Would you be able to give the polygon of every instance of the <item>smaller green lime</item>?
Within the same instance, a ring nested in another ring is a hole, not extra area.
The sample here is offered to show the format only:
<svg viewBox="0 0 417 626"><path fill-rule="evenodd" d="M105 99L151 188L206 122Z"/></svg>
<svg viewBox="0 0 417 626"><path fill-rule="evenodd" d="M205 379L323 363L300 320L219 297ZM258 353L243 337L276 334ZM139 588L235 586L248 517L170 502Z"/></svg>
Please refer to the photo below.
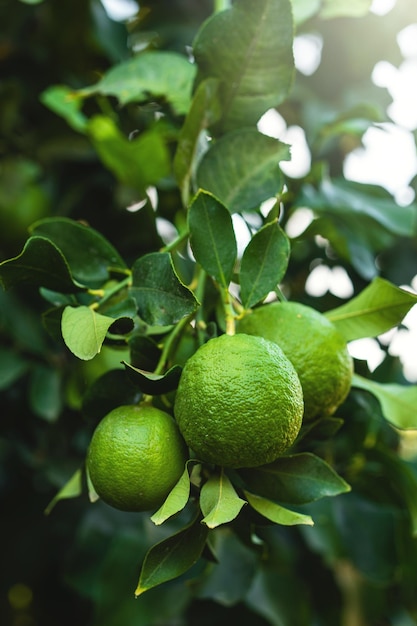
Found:
<svg viewBox="0 0 417 626"><path fill-rule="evenodd" d="M118 407L105 416L94 431L87 455L87 467L92 484L97 493L107 504L125 511L143 511L156 509L161 505L184 471L187 454L186 446L172 417L168 414L148 404L144 404L137 406L126 405Z"/></svg>
<svg viewBox="0 0 417 626"><path fill-rule="evenodd" d="M346 398L351 386L353 371L353 362L347 348L346 341L333 324L321 312L300 303L287 301L261 305L243 318L239 323L237 328L238 332L260 336L279 345L294 366L303 388L304 404L304 420L308 421L319 417L332 415Z"/></svg>

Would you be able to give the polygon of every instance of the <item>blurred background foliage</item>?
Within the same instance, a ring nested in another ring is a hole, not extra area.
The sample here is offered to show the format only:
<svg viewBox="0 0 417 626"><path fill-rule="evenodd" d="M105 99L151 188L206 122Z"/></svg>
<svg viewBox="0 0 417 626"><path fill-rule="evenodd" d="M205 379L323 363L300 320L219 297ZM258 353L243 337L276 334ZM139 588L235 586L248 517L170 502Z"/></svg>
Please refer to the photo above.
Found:
<svg viewBox="0 0 417 626"><path fill-rule="evenodd" d="M411 536L408 506L415 497L417 465L412 455L401 465L393 451L407 451L407 444L382 418L377 400L356 390L342 409L345 422L331 452L353 486L352 493L313 505L317 526L305 529L263 527L259 532L259 555L248 549L243 538L225 528L217 534L221 565L201 561L184 577L133 600L133 590L142 558L150 544L171 533L178 519L166 528L155 528L146 516L124 514L99 503L92 507L85 496L61 503L46 517L43 510L81 463L98 416L91 410L82 411L84 391L101 374L120 365L120 353L108 347L93 362L81 363L44 331L40 316L45 307L37 292L27 287L0 294L0 467L1 531L0 616L4 626L131 626L170 626L242 623L252 626L279 625L410 626L417 623L417 541ZM126 23L112 20L99 0L22 1L6 0L0 6L0 260L18 255L27 237L27 227L42 216L63 216L86 221L109 239L128 263L162 244L156 217L171 223L181 219L179 191L168 175L158 186L157 210L104 167L91 141L42 104L41 93L56 83L77 89L94 84L109 67L145 47L188 53L199 24L213 12L213 1L159 0L140 3L140 12ZM324 171L334 180L343 178L343 167L347 154L361 144L363 133L372 123L387 121L388 91L373 84L370 78L375 64L383 58L398 67L402 58L395 34L417 19L416 9L406 0L399 0L386 16L340 17L326 20L315 15L300 24L297 33L318 35L322 40L321 64L311 76L298 72L291 96L278 110L288 125L304 128L313 164L304 177L288 177L290 192L283 217L283 227L298 208L316 203L317 218L302 235L293 238L293 252L284 287L291 296L324 311L344 302L329 290L317 297L306 291L306 282L314 266L343 267L357 294L375 273L398 284L409 284L417 269L417 238L378 229L370 219L368 233L359 232L349 217L329 218L332 192L320 187ZM151 126L158 106L119 105L100 96L84 102L86 114L103 113L115 120L126 136ZM399 359L387 353L373 377L381 381L406 383ZM380 190L351 187L366 210L379 197L393 199ZM168 149L173 151L180 122L174 115L164 130ZM148 209L130 213L125 207L143 200ZM263 558L264 541L269 545L269 559ZM358 364L367 374L367 363Z"/></svg>

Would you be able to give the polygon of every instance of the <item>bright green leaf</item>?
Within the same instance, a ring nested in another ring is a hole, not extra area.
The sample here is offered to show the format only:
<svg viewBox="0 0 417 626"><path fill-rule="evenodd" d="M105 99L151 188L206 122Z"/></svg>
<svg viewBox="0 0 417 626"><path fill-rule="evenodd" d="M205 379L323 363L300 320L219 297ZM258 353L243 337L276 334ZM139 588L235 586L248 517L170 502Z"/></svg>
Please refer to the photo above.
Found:
<svg viewBox="0 0 417 626"><path fill-rule="evenodd" d="M188 110L190 104L191 94L195 73L195 66L189 62L185 56L171 51L148 51L140 54L111 68L95 85L79 90L79 95L84 97L96 94L111 95L117 97L121 105L125 105L130 102L141 102L152 98L152 100L159 99L168 101L176 113L185 114Z"/></svg>
<svg viewBox="0 0 417 626"><path fill-rule="evenodd" d="M240 278L241 300L245 308L250 308L265 298L269 292L274 290L285 274L288 264L290 252L290 245L288 237L276 221L264 225L252 238L243 253L240 271Z"/></svg>
<svg viewBox="0 0 417 626"><path fill-rule="evenodd" d="M51 110L65 119L69 125L75 130L82 133L86 133L88 122L88 118L82 113L81 109L83 102L82 98L74 90L62 85L56 85L48 88L42 93L40 98L42 103Z"/></svg>
<svg viewBox="0 0 417 626"><path fill-rule="evenodd" d="M178 577L189 569L197 562L201 555L205 545L208 532L208 528L197 518L182 530L150 548L145 557L142 567L137 588L134 595L137 597L146 591L168 581Z"/></svg>
<svg viewBox="0 0 417 626"><path fill-rule="evenodd" d="M263 496L283 502L294 504L305 504L327 496L335 496L350 491L350 486L334 471L332 467L319 457L309 452L280 457L275 461L269 464L255 468L240 470L241 474L250 489Z"/></svg>
<svg viewBox="0 0 417 626"><path fill-rule="evenodd" d="M140 317L151 326L168 326L176 323L184 317L193 313L199 304L192 293L180 280L175 270L169 253L150 253L136 260L132 269L132 287L130 292L136 301Z"/></svg>
<svg viewBox="0 0 417 626"><path fill-rule="evenodd" d="M114 319L97 313L87 306L72 307L67 305L63 312L61 326L63 339L66 345L72 353L80 359L85 360L89 360L99 353L108 330L114 322Z"/></svg>
<svg viewBox="0 0 417 626"><path fill-rule="evenodd" d="M384 279L377 277L361 292L347 303L327 312L326 316L337 328L342 335L349 341L367 337L375 337L398 325L409 311L417 302L417 295L397 287Z"/></svg>
<svg viewBox="0 0 417 626"><path fill-rule="evenodd" d="M262 202L281 193L283 186L283 179L279 166L279 162L290 158L289 146L274 138L266 136L252 128L247 128L228 133L215 142L205 154L198 168L197 175L197 183L199 187L210 192L222 202L231 213L256 210Z"/></svg>
<svg viewBox="0 0 417 626"><path fill-rule="evenodd" d="M117 177L119 181L136 189L143 190L148 186L156 183L162 178L168 175L170 171L169 154L163 136L154 129L144 131L131 140L124 136L111 118L101 115L92 117L88 125L88 132L103 163Z"/></svg>
<svg viewBox="0 0 417 626"><path fill-rule="evenodd" d="M48 505L44 511L46 515L49 515L54 507L60 500L74 498L80 496L82 492L82 472L79 468L71 477L63 487L61 488Z"/></svg>
<svg viewBox="0 0 417 626"><path fill-rule="evenodd" d="M235 519L246 502L238 496L232 484L223 471L220 475L212 475L206 483L202 487L200 495L200 505L204 518L202 521L208 528L214 528L218 526L229 522Z"/></svg>
<svg viewBox="0 0 417 626"><path fill-rule="evenodd" d="M159 509L154 513L150 519L155 525L159 525L163 523L168 519L183 509L186 505L188 501L190 492L190 480L187 466L182 475L167 497L165 501Z"/></svg>
<svg viewBox="0 0 417 626"><path fill-rule="evenodd" d="M70 293L82 290L83 285L75 281L71 275L70 269L66 259L58 247L46 237L34 236L28 239L22 251L18 256L0 263L0 280L4 288L8 289L18 284L30 284L36 286L42 286L54 291L59 291L65 293Z"/></svg>
<svg viewBox="0 0 417 626"><path fill-rule="evenodd" d="M261 515L264 517L277 524L291 526L293 525L304 524L312 526L314 523L311 516L295 512L285 508L269 500L262 497L246 491L244 491L245 496L251 507Z"/></svg>
<svg viewBox="0 0 417 626"><path fill-rule="evenodd" d="M293 42L293 26L291 4L289 0L237 0L230 9L216 13L204 23L197 35L193 45L193 51L199 70L198 78L217 77L221 82L220 97L223 113L221 128L225 131L255 124L267 110L280 104L288 94L292 83L294 68L292 48Z"/></svg>
<svg viewBox="0 0 417 626"><path fill-rule="evenodd" d="M189 209L188 220L190 235L190 244L194 255L197 261L209 275L213 276L223 287L228 287L237 257L237 246L231 217L229 212L217 199L207 192L200 190Z"/></svg>
<svg viewBox="0 0 417 626"><path fill-rule="evenodd" d="M126 264L115 249L106 238L93 228L70 218L54 217L44 219L35 223L31 229L32 235L39 235L50 240L60 251L68 264L72 274L77 281L92 288L100 287L110 278L109 269L114 268L126 270ZM64 290L57 287L51 287L47 285L42 285L58 292Z"/></svg>
<svg viewBox="0 0 417 626"><path fill-rule="evenodd" d="M379 383L355 374L352 382L352 386L362 389L371 393L377 398L381 405L382 412L385 418L394 426L400 429L417 429L417 385L403 385L391 383Z"/></svg>

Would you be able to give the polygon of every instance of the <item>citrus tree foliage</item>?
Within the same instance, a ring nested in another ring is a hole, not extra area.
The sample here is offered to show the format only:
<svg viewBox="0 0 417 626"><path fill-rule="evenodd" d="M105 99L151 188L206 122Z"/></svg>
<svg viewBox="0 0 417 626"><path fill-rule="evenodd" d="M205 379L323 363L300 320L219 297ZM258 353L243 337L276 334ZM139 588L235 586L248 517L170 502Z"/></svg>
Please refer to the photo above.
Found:
<svg viewBox="0 0 417 626"><path fill-rule="evenodd" d="M32 612L43 623L81 623L87 614L93 625L185 623L310 624L335 624L354 614L357 623L412 623L417 617L415 574L417 566L417 464L409 443L417 426L417 387L404 377L400 363L379 336L400 326L417 301L417 296L405 288L417 271L416 205L399 206L383 188L345 180L343 158L359 144L366 129L385 120L386 93L370 87L370 74L376 61L388 55L398 64L394 32L406 24L402 8L386 19L369 14L370 2L306 2L302 0L236 0L232 3L141 2L139 15L125 26L110 20L98 0L59 3L19 1L7 15L10 31L1 61L5 67L0 120L4 136L0 174L1 317L0 384L4 421L1 432L6 534L26 527L23 549L9 544L4 553L11 564L3 580L10 590L8 610ZM170 413L184 362L208 339L233 330L235 319L269 297L303 302L324 313L346 339L376 338L385 354L382 364L372 373L365 362L356 360L352 391L336 414L304 425L292 449L272 463L249 471L212 467L192 457L161 508L148 514L124 514L101 504L85 472L84 459L94 426L113 408L152 396L155 405ZM304 177L290 177L281 165L291 160L291 145L260 132L258 122L269 109L277 109L288 124L304 128L313 166ZM311 296L305 288L309 272L316 265L344 268L353 286L353 297ZM294 37L319 32L324 43L321 67L311 78L296 72L293 56ZM50 599L50 589L71 596L74 609L65 617ZM307 206L313 220L297 237L287 226ZM27 593L38 595L46 605L41 609L18 601ZM384 33L383 42L367 47L370 31ZM38 576L39 563L52 562L52 568ZM63 583L51 578L58 561Z"/></svg>

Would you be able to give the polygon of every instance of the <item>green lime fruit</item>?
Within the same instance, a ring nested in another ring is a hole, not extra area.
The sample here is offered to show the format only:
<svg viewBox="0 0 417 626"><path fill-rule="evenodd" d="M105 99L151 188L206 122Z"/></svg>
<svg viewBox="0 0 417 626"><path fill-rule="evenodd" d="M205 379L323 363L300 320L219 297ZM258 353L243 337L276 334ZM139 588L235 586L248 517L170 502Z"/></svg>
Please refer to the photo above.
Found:
<svg viewBox="0 0 417 626"><path fill-rule="evenodd" d="M98 495L109 505L125 511L140 511L153 510L159 507L183 473L187 456L186 446L172 417L166 413L148 404L143 404L138 406L128 405L115 408L103 418L94 431L87 455L87 467L92 484Z"/></svg>
<svg viewBox="0 0 417 626"><path fill-rule="evenodd" d="M238 323L238 332L260 336L279 345L295 367L303 389L304 403L304 419L308 421L319 417L332 415L345 400L350 390L353 372L353 361L347 349L346 341L336 328L324 315L312 308L296 302L276 302L259 306Z"/></svg>
<svg viewBox="0 0 417 626"><path fill-rule="evenodd" d="M300 382L293 366L278 346L259 337L240 334L235 336L224 335L210 340L196 351L187 361L181 376L175 400L174 413L181 432L185 440L199 459L213 464L234 468L259 466L274 460L293 444L301 426L303 411L303 400Z"/></svg>

